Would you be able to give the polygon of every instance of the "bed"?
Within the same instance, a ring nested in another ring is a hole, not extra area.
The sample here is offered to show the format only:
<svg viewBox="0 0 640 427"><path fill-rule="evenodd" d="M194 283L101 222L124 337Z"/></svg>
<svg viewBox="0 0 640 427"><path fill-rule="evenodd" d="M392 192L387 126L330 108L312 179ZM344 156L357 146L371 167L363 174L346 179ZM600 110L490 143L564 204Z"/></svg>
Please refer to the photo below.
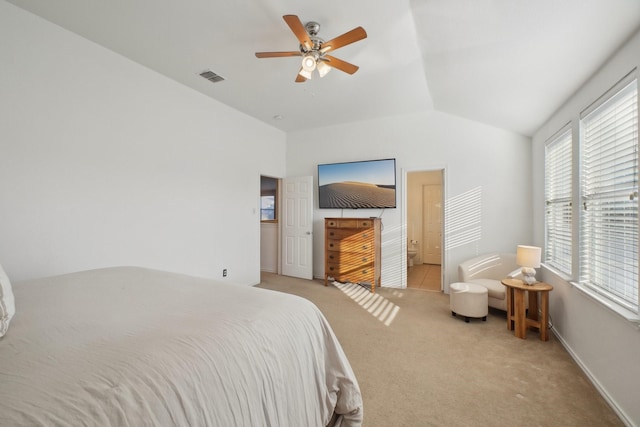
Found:
<svg viewBox="0 0 640 427"><path fill-rule="evenodd" d="M330 326L314 304L300 297L268 290L136 267L116 267L75 273L13 284L15 314L5 336L0 339L0 425L5 426L245 426L303 427L312 426L361 426L363 417L362 399L357 381L346 357Z"/></svg>

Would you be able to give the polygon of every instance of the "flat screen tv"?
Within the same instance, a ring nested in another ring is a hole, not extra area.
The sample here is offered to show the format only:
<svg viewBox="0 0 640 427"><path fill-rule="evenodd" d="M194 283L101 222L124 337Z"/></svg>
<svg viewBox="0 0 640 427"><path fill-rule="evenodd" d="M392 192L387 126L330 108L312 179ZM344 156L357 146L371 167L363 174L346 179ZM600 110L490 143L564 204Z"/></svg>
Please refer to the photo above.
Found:
<svg viewBox="0 0 640 427"><path fill-rule="evenodd" d="M319 208L326 209L363 209L396 208L396 182L395 159L381 159L373 160L326 164L318 164Z"/></svg>

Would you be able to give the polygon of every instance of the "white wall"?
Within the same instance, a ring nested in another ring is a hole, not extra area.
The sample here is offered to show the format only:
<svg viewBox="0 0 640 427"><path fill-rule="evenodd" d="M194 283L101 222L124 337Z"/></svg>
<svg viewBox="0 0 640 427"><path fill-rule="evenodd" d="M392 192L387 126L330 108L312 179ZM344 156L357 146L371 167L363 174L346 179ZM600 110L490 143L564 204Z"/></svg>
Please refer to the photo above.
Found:
<svg viewBox="0 0 640 427"><path fill-rule="evenodd" d="M542 272L544 280L555 286L550 295L550 310L556 334L626 422L630 425L640 425L640 403L638 389L640 382L640 331L637 325L631 323L574 287L557 274L546 268ZM568 123L572 123L574 137L579 134L579 114L635 67L640 66L640 33L637 33L624 47L545 123L535 134L533 139L534 181L534 241L541 247L544 243L544 143L556 132Z"/></svg>
<svg viewBox="0 0 640 427"><path fill-rule="evenodd" d="M221 277L222 268L228 268L230 281L251 285L259 282L259 211L260 175L283 176L285 172L285 134L7 3L0 0L0 214L0 261L13 281L85 269L117 265L136 265L210 277Z"/></svg>
<svg viewBox="0 0 640 427"><path fill-rule="evenodd" d="M314 277L323 277L324 261L323 247L324 231L323 218L335 216L364 217L382 215L383 224L382 251L382 286L401 287L406 285L406 238L404 200L404 177L407 171L445 169L444 187L445 195L445 224L449 227L445 234L445 291L449 282L457 281L457 266L461 261L489 251L515 251L517 244L531 243L532 223L530 196L530 139L513 133L443 113L427 112L417 114L380 119L308 131L291 132L287 136L287 172L289 176L314 175L316 195L314 215ZM321 210L317 208L317 164L378 158L396 158L398 197L398 208L384 210ZM465 219L473 219L468 225Z"/></svg>

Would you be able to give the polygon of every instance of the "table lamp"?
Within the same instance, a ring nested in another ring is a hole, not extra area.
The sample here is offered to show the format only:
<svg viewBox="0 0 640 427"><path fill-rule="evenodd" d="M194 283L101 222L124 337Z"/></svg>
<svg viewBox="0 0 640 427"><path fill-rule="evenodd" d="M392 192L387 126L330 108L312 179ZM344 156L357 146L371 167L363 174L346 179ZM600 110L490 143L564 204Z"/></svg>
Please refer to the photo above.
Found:
<svg viewBox="0 0 640 427"><path fill-rule="evenodd" d="M535 277L536 272L535 268L539 268L541 260L541 248L532 246L517 245L516 263L522 267L523 282L528 285L534 285L537 281Z"/></svg>

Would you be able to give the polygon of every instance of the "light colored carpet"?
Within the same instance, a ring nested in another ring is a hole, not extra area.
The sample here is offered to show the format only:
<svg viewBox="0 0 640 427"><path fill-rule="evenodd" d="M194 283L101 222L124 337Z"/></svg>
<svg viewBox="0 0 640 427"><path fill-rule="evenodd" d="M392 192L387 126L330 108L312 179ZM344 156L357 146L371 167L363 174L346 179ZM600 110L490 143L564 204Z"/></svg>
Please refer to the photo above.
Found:
<svg viewBox="0 0 640 427"><path fill-rule="evenodd" d="M310 281L263 273L260 287L298 295L315 303L330 322L350 361L358 379L364 399L364 427L419 426L619 426L624 425L551 332L549 342L542 342L534 330L529 330L526 341L516 338L506 328L505 312L491 310L486 322L474 319L469 323L450 314L448 294L412 290L376 289L376 298L359 287L324 285L322 281Z"/></svg>

